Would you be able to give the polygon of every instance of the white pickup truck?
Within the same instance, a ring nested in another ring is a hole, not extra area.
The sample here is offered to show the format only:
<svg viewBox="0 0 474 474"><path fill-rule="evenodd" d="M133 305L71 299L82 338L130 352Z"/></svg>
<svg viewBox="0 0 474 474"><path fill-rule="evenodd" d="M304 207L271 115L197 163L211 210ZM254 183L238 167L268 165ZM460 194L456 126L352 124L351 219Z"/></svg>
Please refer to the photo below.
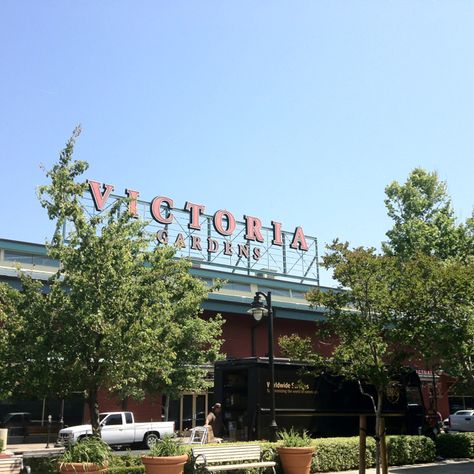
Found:
<svg viewBox="0 0 474 474"><path fill-rule="evenodd" d="M165 435L174 433L174 422L152 422L136 423L132 412L108 412L99 414L101 430L101 436L104 441L110 445L130 445L136 443L143 443L149 448L155 444L159 439ZM62 446L73 445L83 438L92 435L92 425L79 425L62 429L59 431L57 444Z"/></svg>
<svg viewBox="0 0 474 474"><path fill-rule="evenodd" d="M474 410L460 410L449 416L449 420L447 428L446 427L447 431L472 432L474 432Z"/></svg>

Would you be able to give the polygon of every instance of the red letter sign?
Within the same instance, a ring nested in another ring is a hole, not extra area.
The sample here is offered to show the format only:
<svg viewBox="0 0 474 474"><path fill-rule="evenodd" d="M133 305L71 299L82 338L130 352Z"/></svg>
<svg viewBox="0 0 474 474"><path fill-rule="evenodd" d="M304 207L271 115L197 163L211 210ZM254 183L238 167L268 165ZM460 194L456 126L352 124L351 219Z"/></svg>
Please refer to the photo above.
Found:
<svg viewBox="0 0 474 474"><path fill-rule="evenodd" d="M293 239L290 245L291 248L299 250L308 251L308 247L303 230L301 227L297 227L295 230L294 234Z"/></svg>
<svg viewBox="0 0 474 474"><path fill-rule="evenodd" d="M114 189L113 185L106 184L102 185L104 190L102 194L101 189L101 183L92 180L88 180L89 185L95 207L97 211L102 211L105 204L111 193Z"/></svg>
<svg viewBox="0 0 474 474"><path fill-rule="evenodd" d="M281 246L283 245L282 238L282 228L281 230L282 225L281 223L274 221L272 221L273 231L273 237L272 244L274 245Z"/></svg>
<svg viewBox="0 0 474 474"><path fill-rule="evenodd" d="M137 201L139 194L139 192L137 191L126 189L125 192L130 199L129 204L129 210L130 214L134 217L138 217L137 208Z"/></svg>
<svg viewBox="0 0 474 474"><path fill-rule="evenodd" d="M173 207L173 199L166 197L155 197L152 202L150 208L151 214L153 218L158 222L164 224L171 224L173 220L173 214L170 212ZM164 217L161 213L161 207L162 203L166 204L168 208L168 216Z"/></svg>
<svg viewBox="0 0 474 474"><path fill-rule="evenodd" d="M265 242L261 233L261 229L262 225L260 219L255 217L245 215L244 218L246 222L246 230L245 239L254 241L255 239L259 242Z"/></svg>
<svg viewBox="0 0 474 474"><path fill-rule="evenodd" d="M218 233L224 236L228 236L232 235L233 231L235 230L236 224L233 214L228 211L224 210L218 210L214 215L213 221L214 227ZM227 227L225 230L223 223L223 218L226 218L227 222Z"/></svg>
<svg viewBox="0 0 474 474"><path fill-rule="evenodd" d="M201 230L201 226L199 222L199 216L203 213L205 209L205 205L195 204L188 201L185 205L185 210L189 211L190 213L190 221L188 225L189 230L190 229Z"/></svg>

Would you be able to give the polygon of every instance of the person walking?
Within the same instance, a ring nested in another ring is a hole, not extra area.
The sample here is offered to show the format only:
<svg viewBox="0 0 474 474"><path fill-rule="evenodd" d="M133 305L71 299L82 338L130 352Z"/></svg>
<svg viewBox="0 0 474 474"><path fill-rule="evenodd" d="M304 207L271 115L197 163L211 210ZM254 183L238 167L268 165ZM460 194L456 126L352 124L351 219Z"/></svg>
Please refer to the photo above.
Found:
<svg viewBox="0 0 474 474"><path fill-rule="evenodd" d="M222 408L221 403L215 403L211 408L211 410L206 418L205 426L208 426L212 428L213 435L218 438L222 437L223 431L223 425L222 414L221 412Z"/></svg>

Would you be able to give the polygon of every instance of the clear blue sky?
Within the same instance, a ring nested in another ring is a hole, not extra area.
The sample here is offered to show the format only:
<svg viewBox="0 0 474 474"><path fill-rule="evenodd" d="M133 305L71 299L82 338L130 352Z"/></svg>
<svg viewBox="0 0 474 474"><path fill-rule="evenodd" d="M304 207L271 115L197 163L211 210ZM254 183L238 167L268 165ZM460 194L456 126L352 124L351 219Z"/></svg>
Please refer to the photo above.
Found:
<svg viewBox="0 0 474 474"><path fill-rule="evenodd" d="M325 243L337 237L357 245L379 245L390 225L384 206L384 187L393 180L403 181L416 165L435 171L447 182L458 218L464 220L472 212L474 163L474 0L277 1L273 0L197 1L1 0L0 5L0 112L1 202L0 237L41 243L50 236L51 225L35 197L35 186L46 182L40 164L50 167L76 124L83 126L75 157L89 161L88 178L115 184L119 192L126 187L139 190L143 199L166 194L180 207L188 200L205 204L209 213L225 207L239 219L246 213L260 217L267 226L272 219L280 221L288 231L301 224L307 234L319 236L321 253Z"/></svg>

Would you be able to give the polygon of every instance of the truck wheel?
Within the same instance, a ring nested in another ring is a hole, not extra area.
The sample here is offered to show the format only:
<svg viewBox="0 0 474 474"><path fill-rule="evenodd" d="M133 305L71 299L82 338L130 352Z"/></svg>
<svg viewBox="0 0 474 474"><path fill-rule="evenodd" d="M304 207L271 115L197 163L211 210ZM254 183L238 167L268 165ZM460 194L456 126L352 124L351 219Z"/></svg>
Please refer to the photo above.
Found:
<svg viewBox="0 0 474 474"><path fill-rule="evenodd" d="M147 448L150 449L160 440L159 435L156 433L149 433L145 435L145 437L144 442Z"/></svg>

